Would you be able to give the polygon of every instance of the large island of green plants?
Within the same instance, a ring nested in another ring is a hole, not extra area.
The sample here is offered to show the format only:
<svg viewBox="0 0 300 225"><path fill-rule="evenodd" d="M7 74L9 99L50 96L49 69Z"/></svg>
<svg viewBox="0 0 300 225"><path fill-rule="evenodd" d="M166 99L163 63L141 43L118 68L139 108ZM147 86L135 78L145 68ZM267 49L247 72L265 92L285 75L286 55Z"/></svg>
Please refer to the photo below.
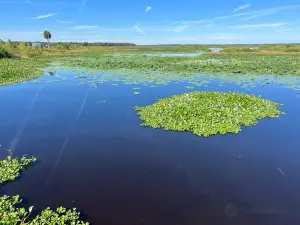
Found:
<svg viewBox="0 0 300 225"><path fill-rule="evenodd" d="M195 135L208 137L209 136L217 134L238 133L241 131L241 126L251 126L256 125L258 119L269 118L276 118L283 114L278 108L280 104L252 95L235 93L209 92L192 92L181 95L174 96L170 98L162 99L152 105L144 107L137 107L135 108L140 116L140 119L144 121L143 126L149 126L155 128L164 128L165 130L180 131L188 131L194 133Z"/></svg>

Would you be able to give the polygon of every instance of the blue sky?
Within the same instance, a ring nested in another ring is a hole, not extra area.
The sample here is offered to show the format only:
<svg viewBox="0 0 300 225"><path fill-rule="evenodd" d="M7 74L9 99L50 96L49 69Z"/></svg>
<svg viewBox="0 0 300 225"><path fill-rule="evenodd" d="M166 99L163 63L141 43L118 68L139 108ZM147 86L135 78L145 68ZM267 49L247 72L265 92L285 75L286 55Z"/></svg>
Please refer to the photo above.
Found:
<svg viewBox="0 0 300 225"><path fill-rule="evenodd" d="M281 43L300 42L300 0L294 0L212 0L208 1L192 0L91 0L0 0L0 39L7 40L39 41L43 40L41 32L48 29L52 34L52 41L129 42L139 44L226 44Z"/></svg>

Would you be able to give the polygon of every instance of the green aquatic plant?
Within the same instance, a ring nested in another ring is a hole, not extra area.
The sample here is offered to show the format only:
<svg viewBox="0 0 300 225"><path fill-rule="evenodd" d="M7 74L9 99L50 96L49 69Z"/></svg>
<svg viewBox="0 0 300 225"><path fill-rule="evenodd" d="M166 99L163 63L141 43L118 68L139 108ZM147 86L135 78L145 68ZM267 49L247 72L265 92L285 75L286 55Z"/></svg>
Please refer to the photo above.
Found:
<svg viewBox="0 0 300 225"><path fill-rule="evenodd" d="M18 207L22 202L18 195L12 197L4 195L4 196L0 197L0 224L15 225L49 225L60 224L64 225L69 224L87 225L90 223L80 220L80 213L76 211L76 208L67 210L66 208L62 207L58 208L54 211L47 207L42 213L31 220L28 219L30 216L34 206L29 207L28 209L23 207L21 208Z"/></svg>
<svg viewBox="0 0 300 225"><path fill-rule="evenodd" d="M223 134L231 133L238 134L241 130L241 126L251 126L256 125L258 119L279 117L282 113L278 110L279 104L253 95L233 93L211 92L193 92L175 96L170 98L162 99L152 105L144 107L134 107L143 122L142 126L149 126L155 128L164 128L165 130L182 131L189 131L199 136L204 136L206 137L217 134Z"/></svg>
<svg viewBox="0 0 300 225"><path fill-rule="evenodd" d="M10 155L4 160L0 160L0 185L6 182L12 181L16 179L24 169L33 164L36 160L37 159L33 157L29 158L26 155L19 159L20 158L12 158L12 156Z"/></svg>
<svg viewBox="0 0 300 225"><path fill-rule="evenodd" d="M171 71L177 73L177 77L189 77L191 73L204 74L249 74L270 75L274 74L283 75L300 75L300 55L279 55L273 54L269 55L249 54L229 54L223 53L218 55L210 54L206 54L196 57L152 57L136 55L112 56L114 55L99 55L91 57L86 57L88 60L70 58L64 58L65 65L72 67L79 67L104 70L125 69L131 69L139 71L139 76L148 76L147 71L157 71L166 72Z"/></svg>
<svg viewBox="0 0 300 225"><path fill-rule="evenodd" d="M44 74L43 68L46 67L49 62L49 59L41 58L37 58L33 59L0 59L0 86L9 85L31 80L40 77Z"/></svg>
<svg viewBox="0 0 300 225"><path fill-rule="evenodd" d="M134 92L135 95L139 95L141 93L139 92Z"/></svg>
<svg viewBox="0 0 300 225"><path fill-rule="evenodd" d="M29 218L33 209L32 205L28 209L23 207L21 208L17 206L23 202L18 195L14 196L7 196L5 195L0 197L0 224L9 225L38 225L45 224L43 225L64 224L70 224L87 225L90 223L80 220L80 214L75 208L67 210L66 208L60 207L54 211L49 208L47 208L41 212L41 214L29 220ZM7 182L12 181L18 178L21 172L36 161L36 158L32 157L30 158L25 155L21 158L14 158L10 155L5 159L0 161L0 186L5 184Z"/></svg>

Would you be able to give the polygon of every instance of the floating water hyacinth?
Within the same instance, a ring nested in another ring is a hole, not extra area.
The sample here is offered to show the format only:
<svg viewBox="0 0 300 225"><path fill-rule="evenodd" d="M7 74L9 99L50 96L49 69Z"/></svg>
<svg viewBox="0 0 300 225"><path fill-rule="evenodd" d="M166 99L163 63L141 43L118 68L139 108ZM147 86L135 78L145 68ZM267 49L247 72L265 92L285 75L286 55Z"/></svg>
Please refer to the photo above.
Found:
<svg viewBox="0 0 300 225"><path fill-rule="evenodd" d="M280 104L253 95L233 93L211 92L193 92L175 96L170 98L162 99L152 105L144 107L134 107L143 122L142 126L149 126L155 128L164 128L165 130L182 131L189 131L199 136L203 136L207 137L212 135L219 134L224 135L228 133L238 134L241 130L241 126L251 126L256 125L258 119L269 118L276 118L283 114L278 108Z"/></svg>

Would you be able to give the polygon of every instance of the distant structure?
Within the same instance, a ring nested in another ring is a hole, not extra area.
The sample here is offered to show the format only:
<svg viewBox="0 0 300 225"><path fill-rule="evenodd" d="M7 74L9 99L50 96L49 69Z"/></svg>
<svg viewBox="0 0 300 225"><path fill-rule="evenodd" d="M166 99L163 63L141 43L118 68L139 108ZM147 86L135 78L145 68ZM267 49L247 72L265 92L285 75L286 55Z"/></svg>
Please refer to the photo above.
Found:
<svg viewBox="0 0 300 225"><path fill-rule="evenodd" d="M33 44L32 42L32 47L37 48L41 48L42 46L43 45L39 42L34 42Z"/></svg>

